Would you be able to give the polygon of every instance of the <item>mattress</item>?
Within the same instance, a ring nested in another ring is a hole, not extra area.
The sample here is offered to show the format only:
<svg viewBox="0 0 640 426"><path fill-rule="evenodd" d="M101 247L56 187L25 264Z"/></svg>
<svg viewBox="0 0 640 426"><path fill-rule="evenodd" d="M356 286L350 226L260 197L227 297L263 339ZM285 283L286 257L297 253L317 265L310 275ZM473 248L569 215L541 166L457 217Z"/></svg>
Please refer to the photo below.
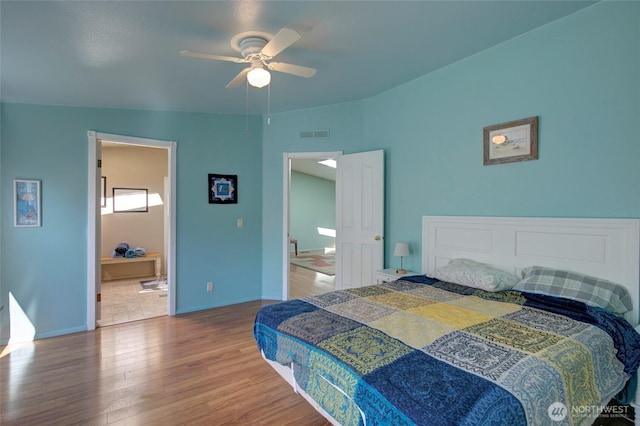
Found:
<svg viewBox="0 0 640 426"><path fill-rule="evenodd" d="M401 425L555 424L591 424L611 399L623 389L640 364L640 336L627 321L603 310L570 300L513 291L490 292L416 276L384 284L339 291L265 306L257 314L253 331L259 348L267 359L292 367L296 385L305 391L332 417L344 425L382 424Z"/></svg>

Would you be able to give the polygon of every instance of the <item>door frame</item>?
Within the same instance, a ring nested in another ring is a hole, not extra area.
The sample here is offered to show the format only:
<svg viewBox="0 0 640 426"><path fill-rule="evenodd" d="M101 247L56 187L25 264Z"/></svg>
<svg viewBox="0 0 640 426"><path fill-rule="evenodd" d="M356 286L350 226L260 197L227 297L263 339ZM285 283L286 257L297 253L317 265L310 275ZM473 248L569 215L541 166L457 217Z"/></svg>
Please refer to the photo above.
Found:
<svg viewBox="0 0 640 426"><path fill-rule="evenodd" d="M166 261L168 290L167 299L169 316L174 316L176 312L176 270L175 266L176 254L176 163L177 145L175 141L168 141L126 136L88 131L88 204L87 259L87 330L93 330L97 327L96 312L96 292L97 280L102 279L98 275L101 269L100 258L100 248L96 246L101 237L97 233L99 228L97 224L100 212L98 207L100 195L97 190L98 186L97 165L97 145L101 140L105 140L127 144L168 149L168 197L164 200L166 207L165 211L169 217L164 230L168 243L166 248L168 255Z"/></svg>
<svg viewBox="0 0 640 426"><path fill-rule="evenodd" d="M290 208L289 204L290 198L291 164L290 160L295 159L323 159L334 158L343 155L343 151L333 151L329 152L283 152L283 213L282 256L283 261L282 268L283 283L282 300L288 300L289 272L290 251L289 237L289 230Z"/></svg>

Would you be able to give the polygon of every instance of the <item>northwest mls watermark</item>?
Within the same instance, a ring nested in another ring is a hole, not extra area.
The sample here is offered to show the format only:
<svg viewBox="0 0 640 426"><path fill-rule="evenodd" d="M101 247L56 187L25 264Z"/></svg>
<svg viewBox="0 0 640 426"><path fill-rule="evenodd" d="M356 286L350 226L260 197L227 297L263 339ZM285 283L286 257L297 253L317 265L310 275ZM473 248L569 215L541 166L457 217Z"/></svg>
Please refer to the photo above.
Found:
<svg viewBox="0 0 640 426"><path fill-rule="evenodd" d="M581 405L571 406L570 411L564 403L560 402L555 402L549 406L547 412L552 421L557 422L563 421L567 416L571 416L573 418L579 418L583 417L588 418L598 417L605 418L618 418L622 417L629 418L629 406L619 405Z"/></svg>

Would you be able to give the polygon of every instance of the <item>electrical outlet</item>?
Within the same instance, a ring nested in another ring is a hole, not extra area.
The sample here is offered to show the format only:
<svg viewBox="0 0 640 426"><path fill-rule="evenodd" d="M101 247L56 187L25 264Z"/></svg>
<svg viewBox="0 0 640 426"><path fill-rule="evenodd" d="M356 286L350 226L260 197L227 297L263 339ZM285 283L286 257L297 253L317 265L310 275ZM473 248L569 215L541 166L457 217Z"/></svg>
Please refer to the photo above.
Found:
<svg viewBox="0 0 640 426"><path fill-rule="evenodd" d="M213 282L207 282L207 292L209 292L213 291Z"/></svg>

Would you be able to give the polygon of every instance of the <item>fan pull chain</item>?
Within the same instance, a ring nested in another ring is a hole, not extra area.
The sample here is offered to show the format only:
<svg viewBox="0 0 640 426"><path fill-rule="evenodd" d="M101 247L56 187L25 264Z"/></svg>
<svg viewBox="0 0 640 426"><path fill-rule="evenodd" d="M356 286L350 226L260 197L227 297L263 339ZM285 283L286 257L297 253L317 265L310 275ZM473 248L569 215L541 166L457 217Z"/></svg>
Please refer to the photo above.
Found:
<svg viewBox="0 0 640 426"><path fill-rule="evenodd" d="M246 92L245 113L245 136L249 136L249 84L247 79L246 84Z"/></svg>
<svg viewBox="0 0 640 426"><path fill-rule="evenodd" d="M269 84L268 87L268 96L267 113L267 124L270 125L270 92L271 84Z"/></svg>

